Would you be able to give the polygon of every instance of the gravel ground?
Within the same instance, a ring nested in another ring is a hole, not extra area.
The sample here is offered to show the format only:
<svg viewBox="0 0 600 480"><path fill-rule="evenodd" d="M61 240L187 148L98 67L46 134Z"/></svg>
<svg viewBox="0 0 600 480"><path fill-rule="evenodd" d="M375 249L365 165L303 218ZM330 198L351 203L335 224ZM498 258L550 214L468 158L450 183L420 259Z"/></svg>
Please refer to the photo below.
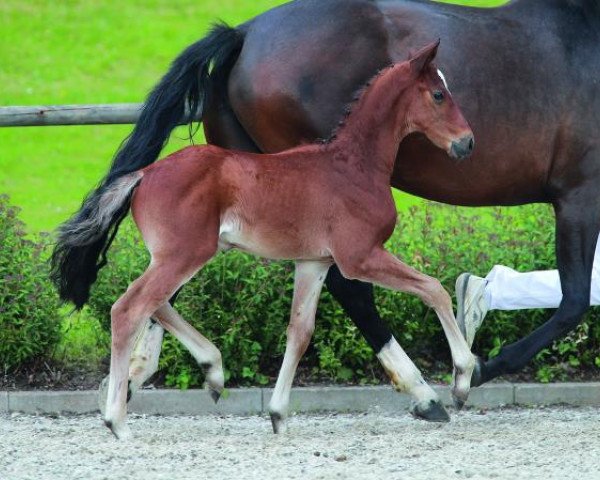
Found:
<svg viewBox="0 0 600 480"><path fill-rule="evenodd" d="M282 436L272 435L269 419L258 417L183 417L129 416L135 439L125 442L115 440L103 426L99 416L44 417L13 414L0 416L0 479L149 479L274 479L385 478L419 480L452 479L578 479L600 479L600 408L554 408L486 410L454 413L452 423L441 425L418 421L405 414L393 416L376 412L353 415L296 416L290 419L290 432Z"/></svg>

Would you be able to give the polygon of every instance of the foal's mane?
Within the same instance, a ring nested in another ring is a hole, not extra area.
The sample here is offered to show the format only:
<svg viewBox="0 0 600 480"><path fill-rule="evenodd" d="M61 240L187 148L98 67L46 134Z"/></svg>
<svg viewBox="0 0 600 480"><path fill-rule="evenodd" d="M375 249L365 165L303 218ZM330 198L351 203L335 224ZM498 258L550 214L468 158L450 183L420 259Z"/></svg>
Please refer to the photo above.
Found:
<svg viewBox="0 0 600 480"><path fill-rule="evenodd" d="M393 63L381 69L373 76L368 80L359 88L355 92L350 102L346 104L342 117L327 138L317 140L317 143L324 144L329 144L336 139L340 132L345 126L356 105L369 88L375 82L388 71L392 69L396 64Z"/></svg>

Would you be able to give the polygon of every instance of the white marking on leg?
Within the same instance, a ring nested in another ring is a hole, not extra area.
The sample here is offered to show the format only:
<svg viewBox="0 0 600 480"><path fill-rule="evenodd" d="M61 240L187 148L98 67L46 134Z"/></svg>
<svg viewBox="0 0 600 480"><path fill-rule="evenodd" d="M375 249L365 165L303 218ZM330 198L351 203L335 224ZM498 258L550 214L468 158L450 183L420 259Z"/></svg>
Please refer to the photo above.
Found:
<svg viewBox="0 0 600 480"><path fill-rule="evenodd" d="M377 356L383 367L389 376L396 390L406 392L410 394L418 404L428 405L432 400L438 403L439 397L425 381L422 376L421 373L393 336L390 341L382 347Z"/></svg>
<svg viewBox="0 0 600 480"><path fill-rule="evenodd" d="M290 319L287 332L288 336L284 358L277 380L273 394L269 403L269 408L275 433L282 433L285 429L285 418L287 417L290 393L297 366L309 343L314 329L314 319L319 297L330 263L301 261L296 263L294 294Z"/></svg>
<svg viewBox="0 0 600 480"><path fill-rule="evenodd" d="M443 73L439 68L437 71L437 72L443 83L446 89L447 89L449 93L450 91L446 78Z"/></svg>
<svg viewBox="0 0 600 480"><path fill-rule="evenodd" d="M456 398L462 401L466 400L470 387L470 380L476 361L461 333L455 318L450 297L439 281L420 272L406 265L384 249L375 249L368 258L363 261L360 268L354 278L373 283L392 289L409 292L418 295L425 304L434 308L442 325L449 344L456 373L453 394ZM343 273L345 270L338 259L336 260ZM352 272L352 266L346 266L350 272Z"/></svg>
<svg viewBox="0 0 600 480"><path fill-rule="evenodd" d="M158 365L162 344L164 334L164 330L160 324L151 320L147 320L137 338L130 361L129 370L130 389L132 394L144 384L158 369Z"/></svg>

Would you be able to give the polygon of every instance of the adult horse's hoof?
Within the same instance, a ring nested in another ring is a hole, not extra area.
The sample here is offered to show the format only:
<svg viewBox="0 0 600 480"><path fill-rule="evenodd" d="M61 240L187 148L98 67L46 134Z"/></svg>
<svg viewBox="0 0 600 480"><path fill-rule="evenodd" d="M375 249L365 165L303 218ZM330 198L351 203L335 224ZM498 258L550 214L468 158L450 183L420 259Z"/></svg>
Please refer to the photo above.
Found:
<svg viewBox="0 0 600 480"><path fill-rule="evenodd" d="M281 434L286 433L287 427L285 419L280 413L276 412L271 412L270 415L273 431L276 434Z"/></svg>
<svg viewBox="0 0 600 480"><path fill-rule="evenodd" d="M477 387L485 383L484 374L485 363L481 357L476 356L476 362L471 378L471 385L470 383L471 388Z"/></svg>
<svg viewBox="0 0 600 480"><path fill-rule="evenodd" d="M441 423L450 421L450 417L445 408L439 400L433 400L433 399L427 402L422 402L417 404L411 409L411 413L415 418L431 422Z"/></svg>

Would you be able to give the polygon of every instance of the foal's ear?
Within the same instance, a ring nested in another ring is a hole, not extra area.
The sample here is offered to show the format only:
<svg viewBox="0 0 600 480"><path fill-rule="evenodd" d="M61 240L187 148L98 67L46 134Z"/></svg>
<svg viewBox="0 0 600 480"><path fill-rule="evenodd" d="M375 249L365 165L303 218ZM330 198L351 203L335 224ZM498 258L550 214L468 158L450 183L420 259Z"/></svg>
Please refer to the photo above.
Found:
<svg viewBox="0 0 600 480"><path fill-rule="evenodd" d="M440 44L440 39L436 40L438 41L432 43L421 49L415 53L410 55L409 60L411 70L414 74L418 75L433 61L437 54L438 48Z"/></svg>

